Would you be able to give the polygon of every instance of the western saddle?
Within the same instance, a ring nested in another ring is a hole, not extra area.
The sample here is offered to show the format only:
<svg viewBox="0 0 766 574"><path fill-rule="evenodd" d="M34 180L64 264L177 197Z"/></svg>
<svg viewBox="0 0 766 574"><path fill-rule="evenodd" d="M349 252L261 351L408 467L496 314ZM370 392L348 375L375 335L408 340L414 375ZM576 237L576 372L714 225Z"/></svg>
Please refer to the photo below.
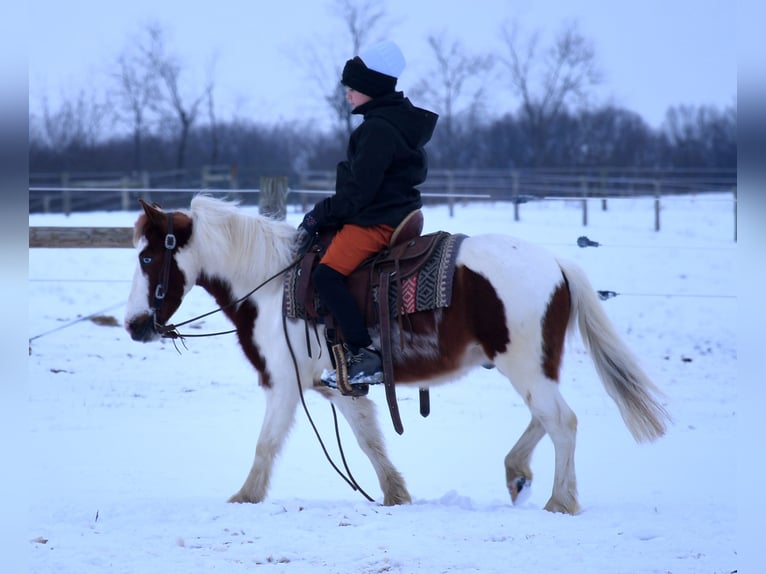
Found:
<svg viewBox="0 0 766 574"><path fill-rule="evenodd" d="M403 428L396 399L392 352L391 329L391 317L401 315L401 283L420 269L433 253L440 240L449 234L443 231L421 236L424 220L422 211L418 209L409 213L393 232L388 247L366 261L347 278L348 286L363 313L368 326L379 325L386 398L395 430L401 435ZM295 288L295 298L300 301L306 312L306 320L313 323L324 322L326 327L326 338L332 352L333 360L343 356L341 349L342 335L337 333L332 318L321 309L321 302L317 303L311 281L312 270L321 258L332 238L333 232L322 233L318 241L307 253L299 265L300 269ZM367 395L369 385L350 385L338 380L338 388L344 394L355 396ZM425 417L430 413L430 399L428 387L421 387L419 392L420 404L420 414ZM394 314L390 308L389 295L392 279L396 288L396 307Z"/></svg>

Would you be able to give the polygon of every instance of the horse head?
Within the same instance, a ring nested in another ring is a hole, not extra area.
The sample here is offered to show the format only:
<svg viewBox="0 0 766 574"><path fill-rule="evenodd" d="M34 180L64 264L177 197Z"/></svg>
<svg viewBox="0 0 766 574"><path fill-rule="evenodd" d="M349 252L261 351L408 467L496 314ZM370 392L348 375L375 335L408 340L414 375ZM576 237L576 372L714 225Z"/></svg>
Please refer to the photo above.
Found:
<svg viewBox="0 0 766 574"><path fill-rule="evenodd" d="M186 293L190 290L194 283L188 279L178 264L177 258L187 245L191 237L192 221L188 215L180 212L165 212L157 205L139 200L143 208L143 212L138 218L134 227L134 243L138 256L132 287L126 309L125 327L133 340L144 342L156 340L165 332L164 327L180 305Z"/></svg>

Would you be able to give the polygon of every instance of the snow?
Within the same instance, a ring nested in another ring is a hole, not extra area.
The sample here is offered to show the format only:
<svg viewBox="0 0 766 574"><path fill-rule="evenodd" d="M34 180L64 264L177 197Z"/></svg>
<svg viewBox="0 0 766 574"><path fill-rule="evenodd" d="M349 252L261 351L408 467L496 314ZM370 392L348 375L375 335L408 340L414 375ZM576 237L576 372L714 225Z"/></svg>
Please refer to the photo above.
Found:
<svg viewBox="0 0 766 574"><path fill-rule="evenodd" d="M28 559L31 572L92 573L246 572L261 567L267 572L389 573L550 572L730 573L738 569L736 497L725 495L736 476L738 427L734 217L729 194L663 198L660 232L655 232L651 199L613 199L602 212L600 200L589 203L589 225L583 228L579 202L554 201L521 205L521 222L514 221L512 204L457 204L452 219L443 205L425 208L426 231L441 229L461 233L504 232L528 239L582 264L596 288L619 293L602 305L663 392L675 421L667 435L652 445L635 444L599 381L579 339L570 339L565 356L561 391L580 419L576 460L582 513L572 517L543 511L552 484L553 448L546 437L533 457L534 484L528 501L514 507L505 488L503 458L526 426L530 415L520 398L497 372L480 369L455 384L432 389L430 417L419 417L416 390L399 390L404 435L393 432L381 386L372 389L392 460L406 478L413 504L383 508L375 475L343 423L339 424L347 462L357 481L378 502L368 502L336 475L326 460L302 410L276 467L268 499L257 506L227 504L248 472L265 405L255 377L232 336L187 340L186 348L167 343L133 343L121 326L136 255L129 249L32 249L29 253L29 459ZM131 226L138 212L30 216L30 225ZM306 403L333 458L340 465L329 403L309 392ZM189 295L174 319L181 320L214 308L213 300L198 288ZM200 333L230 327L215 314L201 322ZM581 249L575 245L580 234L599 242L602 247ZM90 319L115 318L111 327ZM302 214L290 212L287 219L297 224Z"/></svg>

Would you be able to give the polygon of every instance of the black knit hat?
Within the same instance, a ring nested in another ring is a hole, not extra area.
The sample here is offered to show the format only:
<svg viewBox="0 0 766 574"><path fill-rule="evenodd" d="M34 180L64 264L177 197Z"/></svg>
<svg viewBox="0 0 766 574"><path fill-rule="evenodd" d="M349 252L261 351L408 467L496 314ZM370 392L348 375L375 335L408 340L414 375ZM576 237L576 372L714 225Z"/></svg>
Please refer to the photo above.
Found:
<svg viewBox="0 0 766 574"><path fill-rule="evenodd" d="M405 66L404 56L399 48L395 43L388 41L383 41L364 50L357 56L347 61L342 72L341 83L346 86L371 97L376 98L395 91L397 79Z"/></svg>
<svg viewBox="0 0 766 574"><path fill-rule="evenodd" d="M395 91L397 78L386 75L367 68L359 56L347 61L344 67L342 75L341 83L346 86L371 97L376 98Z"/></svg>

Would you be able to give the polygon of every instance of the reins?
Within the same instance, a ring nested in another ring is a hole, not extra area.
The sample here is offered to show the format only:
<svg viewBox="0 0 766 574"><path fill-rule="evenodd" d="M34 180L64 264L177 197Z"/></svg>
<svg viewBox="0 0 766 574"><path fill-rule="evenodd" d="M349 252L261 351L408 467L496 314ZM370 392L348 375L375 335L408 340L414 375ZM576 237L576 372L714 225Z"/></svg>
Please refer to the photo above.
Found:
<svg viewBox="0 0 766 574"><path fill-rule="evenodd" d="M155 329L164 338L181 339L182 343L184 338L191 337L207 337L235 333L236 329L212 333L196 334L182 334L177 331L178 327L192 323L241 303L267 284L301 262L300 257L265 280L243 296L222 306L182 322L168 325L161 325L156 322L156 314L164 302L169 282L172 257L172 253L178 242L173 230L173 212L168 212L168 228L164 244L166 257L164 262L161 282L156 286L152 306L155 316Z"/></svg>
<svg viewBox="0 0 766 574"><path fill-rule="evenodd" d="M164 326L157 326L157 329L163 338L180 339L182 340L187 337L205 337L222 335L235 333L236 329L211 333L195 334L182 334L177 331L178 327L189 324L239 304L246 300L253 294L270 282L295 266L300 262L299 258L265 280L243 296L223 306L176 324L172 324Z"/></svg>
<svg viewBox="0 0 766 574"><path fill-rule="evenodd" d="M161 325L156 322L156 313L163 303L168 288L172 256L172 252L177 244L176 236L173 232L172 211L168 216L168 231L165 237L165 247L166 257L164 263L161 282L156 287L152 306L155 316L155 327L162 337L175 340L180 338L182 345L186 337L207 337L235 333L237 329L212 333L194 334L183 334L178 332L178 328L240 304L260 289L301 262L301 256L282 269L269 277L243 296L225 305L179 323L167 325ZM347 463L341 440L337 414L335 407L331 402L331 407L338 447L346 474L333 461L315 424L305 401L298 363L287 329L286 314L282 313L283 330L293 364L301 402L306 416L329 463L336 472L353 490L358 491L370 502L375 502L359 485L353 476Z"/></svg>
<svg viewBox="0 0 766 574"><path fill-rule="evenodd" d="M301 384L300 371L293 347L288 334L286 314L282 313L282 318L283 330L292 361L294 367L300 400L307 418L322 449L326 458L332 467L336 472L354 491L358 491L370 502L374 502L374 499L368 495L355 479L348 465L342 444L338 422L337 412L335 406L331 402L331 407L338 448L347 475L342 472L333 460L327 449L307 406Z"/></svg>

